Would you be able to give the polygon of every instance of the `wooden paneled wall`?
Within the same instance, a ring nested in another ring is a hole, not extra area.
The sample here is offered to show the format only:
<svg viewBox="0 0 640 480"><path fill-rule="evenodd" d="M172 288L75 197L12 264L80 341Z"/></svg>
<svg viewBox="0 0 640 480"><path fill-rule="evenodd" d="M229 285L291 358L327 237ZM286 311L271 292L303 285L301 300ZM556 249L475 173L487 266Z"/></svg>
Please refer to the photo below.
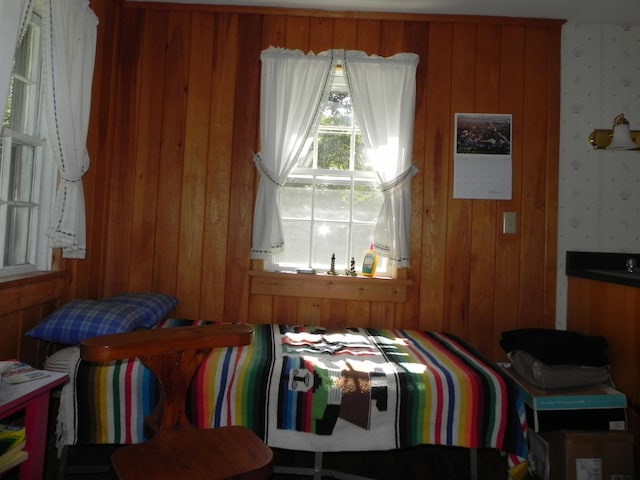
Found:
<svg viewBox="0 0 640 480"><path fill-rule="evenodd" d="M92 0L91 4L101 20L90 133L91 169L85 179L89 232L88 259L65 263L73 275L70 296L98 298L122 291L161 291L179 297L178 316L219 320L277 321L414 327L458 333L492 358L503 358L497 343L500 331L527 326L554 326L555 312L556 239L561 21L546 20L286 10L243 7L215 7ZM259 150L259 114L260 52L271 45L317 52L333 48L356 49L383 56L405 51L419 54L416 113L413 157L419 171L412 184L411 266L404 273L407 298L397 302L372 299L292 296L260 292L251 295L250 250L254 197L258 180L251 156ZM506 113L513 115L513 200L506 201L453 199L453 121L455 112ZM508 211L517 212L518 228L516 235L502 235L502 214Z"/></svg>
<svg viewBox="0 0 640 480"><path fill-rule="evenodd" d="M62 271L34 277L24 276L16 278L9 282L0 282L0 359L19 359L32 365L41 366L45 360L47 345L24 335L30 329L39 323L44 317L52 312L59 306L69 282L69 273Z"/></svg>

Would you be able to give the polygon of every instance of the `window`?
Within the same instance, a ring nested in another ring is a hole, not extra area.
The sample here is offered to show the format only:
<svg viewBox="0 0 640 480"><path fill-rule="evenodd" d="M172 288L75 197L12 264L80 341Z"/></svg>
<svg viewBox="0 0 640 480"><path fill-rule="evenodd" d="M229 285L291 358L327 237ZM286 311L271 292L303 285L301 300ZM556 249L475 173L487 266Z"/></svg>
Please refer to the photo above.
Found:
<svg viewBox="0 0 640 480"><path fill-rule="evenodd" d="M44 161L48 150L44 148L43 133L41 78L41 17L34 11L22 41L16 50L8 100L0 134L0 237L0 276L5 276L50 269L51 254L45 234L56 174L52 159Z"/></svg>
<svg viewBox="0 0 640 480"><path fill-rule="evenodd" d="M417 170L412 163L413 126L415 102L415 75L419 57L412 53L399 53L385 59L359 51L333 50L316 54L270 47L261 53L262 62L260 124L261 151L253 156L253 160L260 177L254 210L251 258L264 260L267 270L280 269L281 265L319 268L331 266L331 254L336 253L335 269L348 268L351 257L359 263L373 236L374 249L380 254L379 272L389 271L382 259L387 259L394 269L409 266L409 241L411 206L411 179ZM336 63L342 65L346 82L337 75L331 80ZM331 92L322 98L328 84Z"/></svg>
<svg viewBox="0 0 640 480"><path fill-rule="evenodd" d="M366 154L364 143L353 114L352 99L341 68L336 66L331 86L321 105L317 115L317 125L312 131L308 140L309 148L300 157L280 193L280 211L286 248L283 253L273 256L274 266L281 270L305 268L328 269L335 254L335 269L339 272L349 268L352 257L359 270L365 252L373 241L374 230L383 199L375 169ZM381 259L377 269L378 275L386 272L386 259Z"/></svg>

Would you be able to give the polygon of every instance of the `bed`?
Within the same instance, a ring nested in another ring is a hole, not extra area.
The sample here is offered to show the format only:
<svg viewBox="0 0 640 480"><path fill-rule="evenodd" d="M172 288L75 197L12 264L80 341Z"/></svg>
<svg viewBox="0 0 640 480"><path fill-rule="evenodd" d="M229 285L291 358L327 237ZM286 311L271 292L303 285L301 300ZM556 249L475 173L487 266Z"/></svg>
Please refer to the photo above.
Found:
<svg viewBox="0 0 640 480"><path fill-rule="evenodd" d="M523 404L516 386L501 370L460 339L450 334L412 330L352 328L331 330L320 327L279 325L256 325L253 344L247 347L215 350L199 369L193 382L189 408L192 421L199 427L215 427L235 424L252 428L270 447L315 452L392 450L428 444L464 447L469 449L492 448L502 451L515 469L526 460L526 423ZM143 419L152 410L156 397L155 382L150 372L136 359L101 365L81 361L77 346L66 350L70 381L62 390L58 426L58 445L132 443L145 441ZM194 323L171 318L151 328L165 328Z"/></svg>

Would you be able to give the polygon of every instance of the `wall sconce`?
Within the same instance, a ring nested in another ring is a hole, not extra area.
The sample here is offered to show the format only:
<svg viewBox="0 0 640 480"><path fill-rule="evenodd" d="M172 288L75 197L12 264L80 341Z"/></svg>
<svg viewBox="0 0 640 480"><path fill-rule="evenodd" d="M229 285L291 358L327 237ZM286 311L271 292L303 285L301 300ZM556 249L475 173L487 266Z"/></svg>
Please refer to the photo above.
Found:
<svg viewBox="0 0 640 480"><path fill-rule="evenodd" d="M594 149L625 150L636 150L640 148L640 131L631 131L628 122L622 113L615 117L613 124L613 130L597 129L591 132L588 141Z"/></svg>

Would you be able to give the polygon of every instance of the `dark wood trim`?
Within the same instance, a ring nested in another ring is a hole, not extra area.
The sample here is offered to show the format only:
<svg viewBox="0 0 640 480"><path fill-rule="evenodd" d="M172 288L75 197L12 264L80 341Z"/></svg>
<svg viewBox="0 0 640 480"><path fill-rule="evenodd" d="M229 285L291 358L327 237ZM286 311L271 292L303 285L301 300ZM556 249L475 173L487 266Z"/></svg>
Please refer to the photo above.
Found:
<svg viewBox="0 0 640 480"><path fill-rule="evenodd" d="M449 22L478 24L482 23L497 24L530 25L556 25L566 23L565 19L534 18L470 15L436 14L413 12L383 12L373 11L369 12L348 10L330 10L314 9L228 5L171 3L147 1L135 1L123 0L124 7L128 9L138 9L153 10L151 9L197 12L213 12L242 14L277 15L312 17L382 20L410 21L431 23L436 22Z"/></svg>

